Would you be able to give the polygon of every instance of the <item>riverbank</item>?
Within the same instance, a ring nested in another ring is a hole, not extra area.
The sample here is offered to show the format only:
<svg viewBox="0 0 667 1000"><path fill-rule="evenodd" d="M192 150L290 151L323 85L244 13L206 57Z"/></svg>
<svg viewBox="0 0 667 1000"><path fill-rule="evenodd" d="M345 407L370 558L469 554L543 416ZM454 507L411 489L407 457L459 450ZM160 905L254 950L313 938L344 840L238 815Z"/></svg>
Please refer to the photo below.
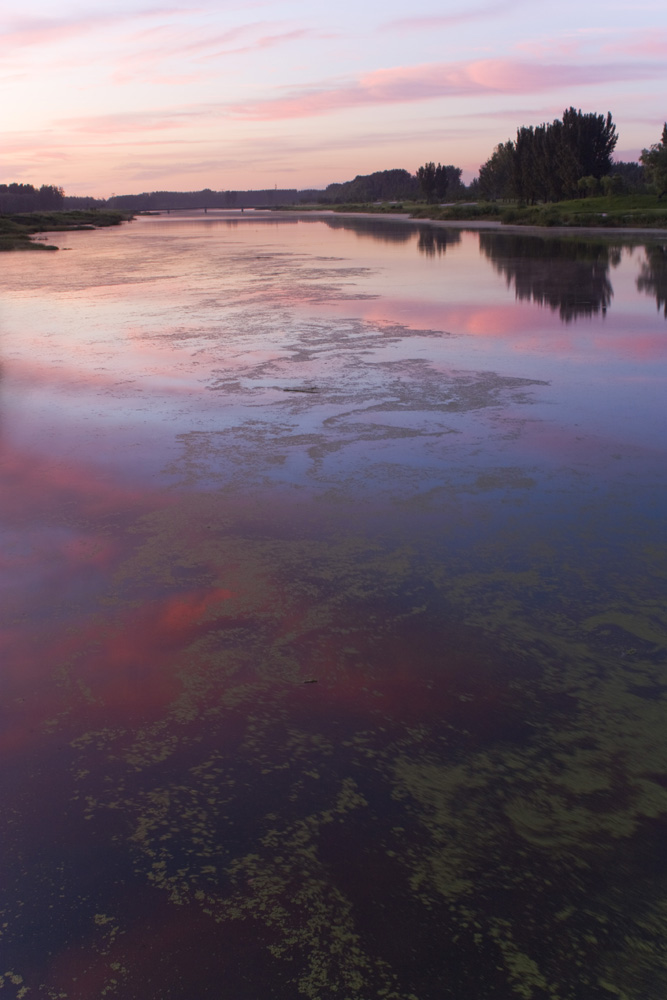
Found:
<svg viewBox="0 0 667 1000"><path fill-rule="evenodd" d="M39 241L36 234L52 232L89 230L118 225L133 218L132 214L115 210L102 210L93 209L58 212L42 212L0 216L0 251L20 250L55 251L58 247Z"/></svg>
<svg viewBox="0 0 667 1000"><path fill-rule="evenodd" d="M594 236L601 238L608 236L619 236L644 238L649 237L664 240L667 236L667 222L664 228L651 226L640 227L622 226L606 226L542 225L511 223L487 219L435 219L415 216L404 212L339 211L331 209L308 209L307 213L309 217L341 217L353 219L371 219L380 221L384 220L414 225L427 225L439 228L463 230L491 230L507 233L527 233L578 236ZM299 208L293 210L298 213Z"/></svg>

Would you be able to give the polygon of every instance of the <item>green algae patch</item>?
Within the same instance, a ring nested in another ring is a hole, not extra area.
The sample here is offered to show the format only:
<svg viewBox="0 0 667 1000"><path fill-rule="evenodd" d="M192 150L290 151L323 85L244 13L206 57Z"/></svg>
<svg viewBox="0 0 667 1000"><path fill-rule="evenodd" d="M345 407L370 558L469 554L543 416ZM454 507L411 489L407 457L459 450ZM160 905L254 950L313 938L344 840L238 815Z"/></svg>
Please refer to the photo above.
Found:
<svg viewBox="0 0 667 1000"><path fill-rule="evenodd" d="M652 609L653 615L648 609L643 613L644 609L638 609L632 615L621 609L602 613L591 617L582 623L582 628L589 632L604 626L615 626L635 637L646 642L662 648L667 648L667 631L658 616L662 613L664 620L664 606L654 605Z"/></svg>
<svg viewBox="0 0 667 1000"><path fill-rule="evenodd" d="M667 984L659 942L664 894L656 842L667 815L665 724L664 616L653 595L664 566L655 550L648 575L610 576L602 548L584 565L575 547L548 541L521 521L504 540L481 530L464 506L529 495L534 479L512 464L480 471L474 467L430 493L394 490L390 519L381 505L354 519L339 481L335 500L306 501L301 490L276 490L260 501L250 488L238 498L238 480L210 492L174 493L161 508L134 520L103 608L77 646L54 666L70 707L48 727L55 740L67 735L69 800L73 814L121 858L122 880L158 911L253 953L257 980L276 983L275 996L393 998L452 997L462 992L542 1000L571 1000L608 994L608 983L633 1000L646 1000L631 982ZM102 900L86 916L92 954L105 961L103 987L121 996L141 964L127 945L133 926L131 912ZM234 441L239 478L253 442L232 434L196 439L182 468L196 484ZM274 457L301 449L313 463L313 477L326 482L327 442L309 435L295 443L280 428ZM131 699L111 725L117 691L85 664L104 660L108 649L113 672L131 668ZM423 534L387 529L398 509L401 517L424 517ZM370 471L385 485L396 471L388 464ZM253 429L260 450L271 432L263 423ZM375 416L367 416L366 431L381 438ZM5 915L21 928L20 906Z"/></svg>
<svg viewBox="0 0 667 1000"><path fill-rule="evenodd" d="M174 667L181 688L157 722L136 729L89 732L74 742L82 757L75 771L79 797L91 818L121 813L130 829L126 842L136 877L171 905L218 925L247 927L264 949L267 970L285 968L291 988L305 997L421 997L425 986L418 973L399 976L375 926L343 871L358 851L361 864L381 865L394 899L387 918L401 924L407 911L417 934L429 938L436 920L444 962L455 965L460 950L479 966L479 982L517 998L570 1000L618 979L617 949L631 970L657 967L651 920L659 901L659 886L644 889L630 917L618 906L617 895L641 877L630 863L648 825L667 816L664 702L635 693L662 691L656 644L620 656L604 635L606 593L576 586L569 602L560 599L549 546L536 547L533 567L464 574L453 560L448 568L419 550L340 532L334 520L329 535L264 537L248 514L244 532L234 528L217 494L190 498L136 522L136 548L117 573L117 585L176 587L183 577L209 597L184 604L191 612ZM439 711L412 726L401 720L401 698L388 697L396 644L408 654L413 625L423 639L431 633L440 639L420 665L448 677ZM347 722L343 739L334 715L293 718L293 697L315 673L319 682L303 695L361 705L374 726ZM496 711L515 720L506 735L486 733L483 710L489 685L498 689ZM251 837L240 844L235 820L242 802L253 812ZM90 795L92 751L99 755L94 774L108 774L105 795ZM508 917L502 899L511 899L516 916ZM534 593L539 614L521 598ZM426 596L422 580L430 578L434 589Z"/></svg>
<svg viewBox="0 0 667 1000"><path fill-rule="evenodd" d="M575 589L569 604L560 599L549 547L537 547L532 567L465 574L452 558L449 567L412 546L388 546L371 537L340 531L336 522L314 539L287 529L266 538L247 512L243 531L216 494L188 498L136 521L134 550L116 573L117 587L176 591L186 580L191 597L169 605L170 641L175 642L175 693L152 724L85 731L72 741L74 798L91 824L122 815L124 849L132 860L132 877L170 906L220 928L244 928L261 945L266 969L297 995L323 1000L334 992L347 997L424 997L425 984L417 969L399 972L381 939L409 913L414 939L431 941L436 926L443 963L466 981L458 956L473 964L479 989L502 990L507 997L571 1000L613 981L633 1000L630 971L664 982L653 931L661 889L644 887L630 915L617 899L642 877L632 864L647 826L667 815L664 702L635 694L638 680L649 693L662 690L655 645L621 657L600 633L607 594ZM420 671L448 678L430 715L428 687L417 724L401 716L403 696L391 696L392 663L411 662L415 633L422 638ZM368 915L363 870L377 866L383 873L384 910ZM122 940L123 920L101 911L93 918L104 949ZM495 713L515 720L501 736L484 729L489 687L495 689ZM357 717L321 709L321 701L363 709ZM296 723L293 700L297 692L310 700ZM526 610L525 593L537 595L540 614ZM628 969L619 972L619 949ZM315 673L318 685L302 687Z"/></svg>
<svg viewBox="0 0 667 1000"><path fill-rule="evenodd" d="M667 994L664 852L667 806L665 611L656 598L667 579L664 551L656 541L660 495L654 470L585 437L577 446L553 437L555 406L543 423L532 403L562 400L559 382L456 369L448 360L454 336L351 318L362 270L266 250L248 278L248 256L232 248L213 288L215 318L193 309L173 320L168 302L128 335L148 359L177 351L205 401L195 420L184 402L155 493L110 524L105 485L93 498L108 546L72 580L80 586L77 609L56 603L45 626L43 680L29 695L50 703L10 734L25 769L4 811L8 847L17 869L2 886L0 934L19 954L7 962L1 988L46 997L224 995L263 1000L460 1000L465 997L549 1000L662 1000ZM68 538L75 528L68 484L51 526ZM43 964L20 961L39 935ZM281 305L267 299L267 289L280 289ZM314 306L337 311L313 320ZM40 659L27 641L25 663ZM199 275L186 294L200 297Z"/></svg>

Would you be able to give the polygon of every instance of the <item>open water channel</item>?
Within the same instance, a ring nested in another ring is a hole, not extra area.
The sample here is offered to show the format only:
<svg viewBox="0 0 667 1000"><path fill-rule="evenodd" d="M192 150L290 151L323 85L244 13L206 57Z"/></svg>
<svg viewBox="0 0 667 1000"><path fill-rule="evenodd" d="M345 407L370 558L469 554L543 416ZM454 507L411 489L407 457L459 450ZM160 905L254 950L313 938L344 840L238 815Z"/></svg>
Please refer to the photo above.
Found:
<svg viewBox="0 0 667 1000"><path fill-rule="evenodd" d="M52 235L59 253L2 255L0 277L0 484L2 615L0 689L0 994L3 998L157 1000L663 1000L667 992L667 619L666 497L667 249L664 240L471 232L380 220L246 213L144 217L117 229Z"/></svg>

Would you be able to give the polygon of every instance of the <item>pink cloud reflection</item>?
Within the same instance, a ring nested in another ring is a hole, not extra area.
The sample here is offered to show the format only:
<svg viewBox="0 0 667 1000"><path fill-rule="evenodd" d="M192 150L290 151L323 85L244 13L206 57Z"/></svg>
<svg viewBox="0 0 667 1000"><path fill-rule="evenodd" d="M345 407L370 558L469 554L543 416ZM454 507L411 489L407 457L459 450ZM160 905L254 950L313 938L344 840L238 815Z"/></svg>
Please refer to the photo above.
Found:
<svg viewBox="0 0 667 1000"><path fill-rule="evenodd" d="M533 302L496 302L479 306L452 301L444 302L403 299L384 296L380 299L355 302L355 312L367 322L380 325L398 323L412 330L434 330L456 335L464 334L474 337L477 342L502 340L513 353L524 354L538 351L559 358L598 357L601 352L609 359L633 359L639 361L664 359L667 355L667 331L656 330L653 322L647 320L647 329L643 331L637 327L638 319L633 317L633 333L628 332L629 319L621 312L584 316L571 323L563 323L557 311ZM330 303L328 308L335 313L349 313L349 303Z"/></svg>
<svg viewBox="0 0 667 1000"><path fill-rule="evenodd" d="M103 476L98 469L61 458L53 459L15 449L5 444L2 448L2 488L0 492L0 517L8 524L24 523L32 519L41 519L50 512L57 512L64 506L75 505L76 510L84 517L98 517L121 510L138 511L155 507L159 499L159 494L148 496L145 490L133 488Z"/></svg>
<svg viewBox="0 0 667 1000"><path fill-rule="evenodd" d="M59 627L48 622L20 624L0 629L0 654L3 658L3 695L10 709L7 722L0 734L0 750L5 754L18 752L44 739L44 722L62 712L86 715L91 725L102 715L107 723L116 717L125 724L131 719L144 722L159 715L183 691L180 676L183 647L210 626L206 619L210 612L233 599L233 592L224 588L211 588L145 601L141 606L78 620L77 627Z"/></svg>

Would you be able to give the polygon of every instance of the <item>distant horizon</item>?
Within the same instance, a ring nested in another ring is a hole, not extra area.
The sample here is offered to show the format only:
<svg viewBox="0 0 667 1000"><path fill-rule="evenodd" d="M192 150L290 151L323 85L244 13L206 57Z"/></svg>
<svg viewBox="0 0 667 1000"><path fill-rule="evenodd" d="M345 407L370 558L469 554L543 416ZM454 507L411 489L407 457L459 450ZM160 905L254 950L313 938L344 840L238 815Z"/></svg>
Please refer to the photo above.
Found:
<svg viewBox="0 0 667 1000"><path fill-rule="evenodd" d="M218 188L214 188L205 183L200 187L186 189L159 187L133 191L120 191L105 197L65 190L64 195L71 198L98 198L105 201L113 197L137 197L154 193L187 194L195 194L208 189L216 194L228 192L239 192L253 193L263 191L273 191L274 187ZM343 183L353 180L358 174L353 177L347 177L342 181L331 181L321 186L279 186L276 190L315 191L323 192L332 184ZM44 183L48 183L48 179L43 178L37 182L22 180L18 178L0 178L0 184L7 183L26 183L38 188ZM628 162L638 162L639 154L632 160L617 156L612 157L613 163ZM406 167L379 167L379 172L386 170L403 169L415 176L416 170L411 171ZM234 210L234 205L223 208L212 208L209 210ZM462 181L467 184L478 175L476 174L468 180L462 177ZM181 209L185 211L191 209Z"/></svg>
<svg viewBox="0 0 667 1000"><path fill-rule="evenodd" d="M63 186L66 197L88 197L108 200L112 197L138 196L155 192L184 193L195 193L205 190L217 192L231 191L246 192L269 191L274 189L274 185L265 186L231 188L227 187L214 187L209 183L204 182L200 186L188 188L161 187L147 187L131 191L117 191L109 195L96 195L92 193L68 190ZM365 176L372 173L395 169L403 169L414 175L417 169L393 165L393 166L378 167L376 171L358 172L350 176L326 182L320 185L296 185L290 184L278 185L277 190L324 191L332 184L343 183L353 180L355 176ZM50 178L40 178L36 180L14 177L0 177L0 183L26 183L38 187L52 182ZM639 148L634 156L629 155L625 156L613 155L613 162L638 162L641 152ZM478 170L466 176L465 169L462 176L463 183L468 184L478 176ZM641 148L646 148L658 140L653 139ZM510 140L513 135L505 137ZM490 148L489 155L494 151ZM458 165L454 160L453 165Z"/></svg>
<svg viewBox="0 0 667 1000"><path fill-rule="evenodd" d="M667 10L661 1L579 4L569 1L539 9L523 0L481 0L474 7L424 0L417 6L386 0L381 9L354 6L347 0L331 9L315 9L299 0L258 0L245 8L220 0L157 6L124 0L114 7L69 0L25 0L20 12L0 15L0 73L5 95L0 114L0 176L10 182L61 185L70 196L105 198L126 192L216 190L315 189L403 164L412 173L427 160L457 165L468 184L499 143L514 137L517 127L551 121L570 106L601 114L611 111L620 136L615 159L630 162L659 138L667 112Z"/></svg>

